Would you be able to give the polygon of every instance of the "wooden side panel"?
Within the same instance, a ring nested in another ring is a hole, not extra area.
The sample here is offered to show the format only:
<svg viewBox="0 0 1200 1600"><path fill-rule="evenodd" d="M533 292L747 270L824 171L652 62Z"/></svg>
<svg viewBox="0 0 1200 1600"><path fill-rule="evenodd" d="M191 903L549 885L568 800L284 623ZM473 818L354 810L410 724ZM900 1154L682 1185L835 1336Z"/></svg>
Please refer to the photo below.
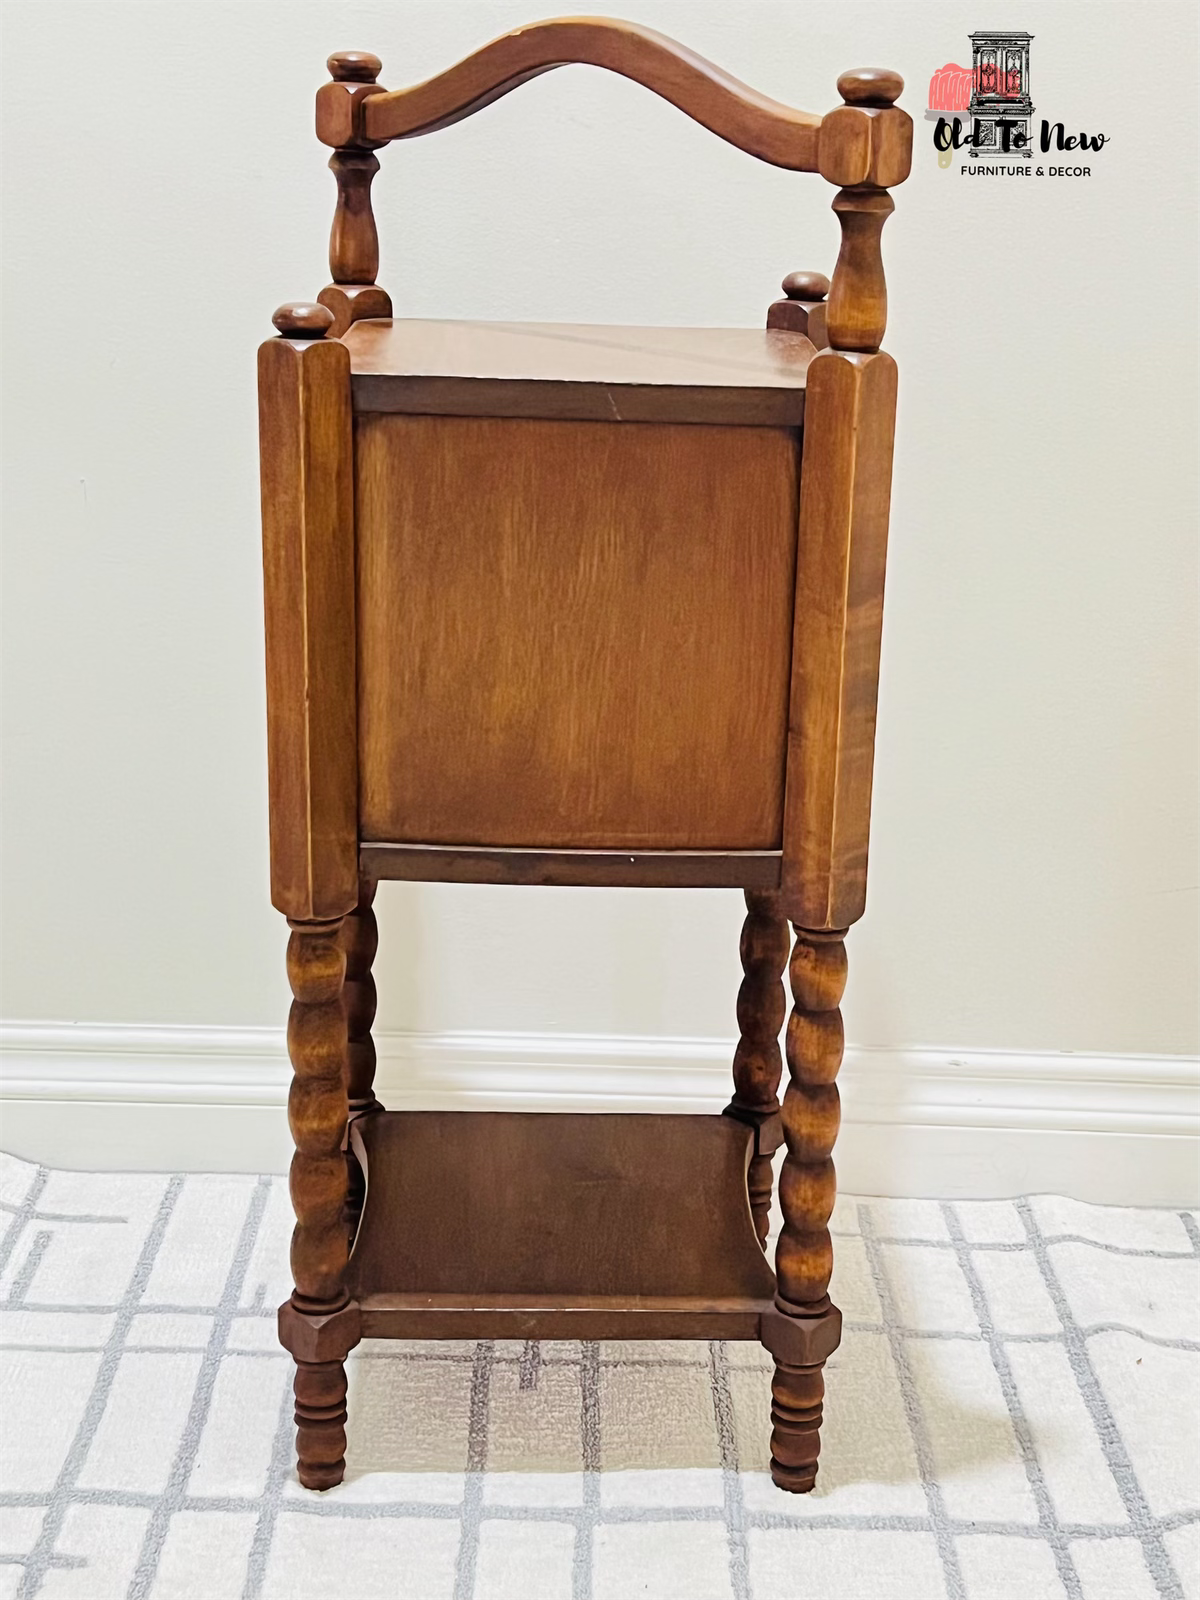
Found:
<svg viewBox="0 0 1200 1600"><path fill-rule="evenodd" d="M365 841L642 851L776 850L780 847L796 538L797 435L786 429L375 415L355 419L358 547L360 824Z"/></svg>
<svg viewBox="0 0 1200 1600"><path fill-rule="evenodd" d="M260 437L266 638L272 901L278 909L296 920L330 919L351 910L357 901L357 852L353 484L349 357L339 342L275 339L259 350Z"/></svg>
<svg viewBox="0 0 1200 1600"><path fill-rule="evenodd" d="M810 366L801 487L793 664L781 900L787 918L812 930L846 928L864 909L878 674L896 394L896 365L887 353L863 354L826 350Z"/></svg>

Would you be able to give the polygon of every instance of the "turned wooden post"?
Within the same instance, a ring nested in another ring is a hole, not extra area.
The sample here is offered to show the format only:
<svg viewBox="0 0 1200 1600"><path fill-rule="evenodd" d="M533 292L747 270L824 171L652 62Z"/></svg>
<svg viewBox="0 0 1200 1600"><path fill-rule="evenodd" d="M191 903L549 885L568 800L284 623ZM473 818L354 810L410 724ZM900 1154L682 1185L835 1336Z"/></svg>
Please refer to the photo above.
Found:
<svg viewBox="0 0 1200 1600"><path fill-rule="evenodd" d="M365 878L360 881L357 905L344 922L343 943L346 954L346 973L343 993L348 1029L348 1084L349 1114L351 1118L381 1109L373 1088L376 1065L376 1053L371 1031L376 1012L377 998L372 968L378 945L378 929L373 907L376 885L374 880Z"/></svg>
<svg viewBox="0 0 1200 1600"><path fill-rule="evenodd" d="M362 129L362 107L367 98L387 92L376 81L382 65L373 53L337 52L326 62L333 81L323 86L317 97L317 138L335 148L329 163L337 184L337 199L328 252L332 283L317 297L335 316L330 336L340 337L354 321L365 318L389 318L392 314L391 298L375 284L379 265L378 237L371 201L371 183L380 166L374 151L387 141L368 141Z"/></svg>
<svg viewBox="0 0 1200 1600"><path fill-rule="evenodd" d="M358 904L353 518L349 359L345 346L326 337L335 319L326 306L298 303L281 306L272 319L281 336L260 347L259 367L272 901L289 920L288 975L294 998L288 1022L288 1047L294 1075L289 1098L289 1121L295 1145L289 1185L297 1221L290 1250L295 1291L279 1312L280 1338L296 1359L295 1390L299 1477L307 1488L329 1488L344 1473L346 1388L343 1358L359 1339L359 1315L343 1284L349 1246L347 1222L348 1025L342 996L347 957L342 942L343 920ZM362 1018L360 934L356 933L356 1016Z"/></svg>
<svg viewBox="0 0 1200 1600"><path fill-rule="evenodd" d="M346 959L339 942L341 920L320 923L293 923L288 948L288 975L294 997L288 1024L288 1048L294 1074L287 1111L295 1146L288 1183L297 1220L290 1249L294 1288L290 1303L297 1312L323 1317L340 1311L349 1303L343 1280L349 1251L344 1215L348 1190L344 1146L347 1124L346 1064L347 1026L341 998ZM306 1487L323 1489L340 1482L344 1472L346 1379L342 1361L310 1362L297 1359L294 1387L299 1477Z"/></svg>
<svg viewBox="0 0 1200 1600"><path fill-rule="evenodd" d="M845 104L823 119L818 142L818 170L840 189L833 202L843 237L824 316L827 341L808 368L802 468L780 906L796 930L789 972L794 1002L785 1037L789 1082L781 1109L786 1153L779 1185L783 1224L776 1259L777 1296L772 1314L763 1318L762 1338L777 1362L773 1384L772 1478L782 1489L809 1491L816 1477L823 1394L823 1365L840 1340L841 1315L827 1298L833 1256L828 1226L837 1190L832 1154L841 1113L835 1080L844 1050L840 1003L846 981L845 931L864 911L878 673L896 393L896 363L879 349L886 325L886 291L880 249L881 227L893 208L887 187L907 177L911 156L911 120L893 104L904 84L897 73L863 68L837 80Z"/></svg>
<svg viewBox="0 0 1200 1600"><path fill-rule="evenodd" d="M904 85L896 72L861 68L837 80L846 103L822 120L818 146L819 171L842 188L833 203L844 230L831 290L826 324L831 347L817 352L808 369L802 466L781 886L783 913L798 927L819 930L845 929L864 913L875 722L896 397L896 365L878 346L886 323L886 296L879 233L892 204L882 185L904 181L911 159L911 118L892 104Z"/></svg>
<svg viewBox="0 0 1200 1600"><path fill-rule="evenodd" d="M912 123L907 114L893 105L904 87L900 74L884 69L865 68L844 73L837 82L845 104L823 118L818 147L818 169L827 180L840 186L832 205L841 225L842 242L829 293L827 319L828 344L837 350L871 352L879 349L886 326L886 289L880 247L882 226L895 207L887 188L906 179L911 165Z"/></svg>
<svg viewBox="0 0 1200 1600"><path fill-rule="evenodd" d="M846 979L846 951L840 933L798 929L789 969L794 1005L787 1025L786 1052L790 1080L784 1095L782 1115L786 1152L780 1180L780 1201L784 1219L776 1254L777 1310L793 1323L787 1331L802 1335L791 1349L778 1350L773 1384L771 1462L772 1477L780 1487L803 1493L812 1487L816 1474L822 1413L824 1361L840 1338L840 1314L827 1298L833 1260L828 1223L837 1193L832 1153L841 1112L835 1080L843 1055L843 1029L839 1006Z"/></svg>
<svg viewBox="0 0 1200 1600"><path fill-rule="evenodd" d="M339 941L342 923L341 919L320 923L291 922L286 969L294 998L288 1021L288 1048L294 1076L289 1096L289 1124L296 1145L288 1182L297 1220L292 1240L291 1260L295 1289L290 1300L298 1310L325 1313L340 1309L347 1299L342 1283L348 1250L342 1219L345 1190L344 1145L348 1115L346 1084L347 1026L342 1000L345 955Z"/></svg>
<svg viewBox="0 0 1200 1600"><path fill-rule="evenodd" d="M350 1122L383 1109L373 1090L377 1054L371 1032L377 1000L372 967L379 939L373 905L376 885L373 879L361 879L357 906L343 923L342 940L346 961L343 1001L347 1024L347 1073L348 1115ZM353 1240L360 1219L365 1192L365 1176L352 1148L346 1150L348 1192L346 1214L348 1237Z"/></svg>
<svg viewBox="0 0 1200 1600"><path fill-rule="evenodd" d="M778 1096L783 1064L779 1043L786 1007L782 976L788 960L789 936L777 891L744 891L747 913L741 933L740 954L744 975L736 1003L740 1037L733 1060L734 1096L725 1114L754 1126L757 1137L748 1172L749 1198L758 1241L765 1247L773 1185L772 1157L782 1140Z"/></svg>

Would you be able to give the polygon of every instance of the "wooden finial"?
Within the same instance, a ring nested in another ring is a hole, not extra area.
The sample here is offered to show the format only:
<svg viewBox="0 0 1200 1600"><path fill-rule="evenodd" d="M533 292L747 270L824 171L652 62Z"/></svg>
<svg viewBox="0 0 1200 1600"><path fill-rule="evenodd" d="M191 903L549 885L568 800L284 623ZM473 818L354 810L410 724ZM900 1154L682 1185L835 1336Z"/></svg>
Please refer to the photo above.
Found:
<svg viewBox="0 0 1200 1600"><path fill-rule="evenodd" d="M768 310L767 329L777 329L805 334L818 349L827 347L825 298L830 290L830 280L821 273L808 271L798 271L787 274L781 283L785 298L774 302Z"/></svg>
<svg viewBox="0 0 1200 1600"><path fill-rule="evenodd" d="M889 69L879 68L860 68L846 71L837 79L837 87L845 104L875 107L891 106L903 91L904 81L900 74Z"/></svg>
<svg viewBox="0 0 1200 1600"><path fill-rule="evenodd" d="M329 331L334 321L334 314L324 305L304 302L282 304L273 314L272 322L282 337L303 340L320 339Z"/></svg>
<svg viewBox="0 0 1200 1600"><path fill-rule="evenodd" d="M786 275L782 281L781 287L786 298L791 301L808 302L818 302L825 299L831 287L829 279L823 274L816 272L796 271Z"/></svg>
<svg viewBox="0 0 1200 1600"><path fill-rule="evenodd" d="M362 111L367 99L387 92L376 80L382 66L380 59L370 52L346 51L332 54L326 62L332 81L321 86L316 95L316 133L321 142L335 149L354 147L361 149L376 148L387 140L368 140L363 132Z"/></svg>
<svg viewBox="0 0 1200 1600"><path fill-rule="evenodd" d="M374 83L382 69L382 61L371 52L346 51L335 53L328 58L327 67L335 82Z"/></svg>

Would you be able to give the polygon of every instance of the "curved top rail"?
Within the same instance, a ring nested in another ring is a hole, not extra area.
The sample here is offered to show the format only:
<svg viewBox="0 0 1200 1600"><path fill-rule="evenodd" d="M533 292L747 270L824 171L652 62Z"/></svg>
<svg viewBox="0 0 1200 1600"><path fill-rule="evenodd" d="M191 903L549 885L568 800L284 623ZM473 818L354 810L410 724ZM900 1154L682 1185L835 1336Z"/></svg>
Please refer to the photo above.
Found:
<svg viewBox="0 0 1200 1600"><path fill-rule="evenodd" d="M523 83L558 66L577 63L597 66L630 78L664 98L719 137L763 161L792 170L818 171L818 134L823 118L788 106L754 90L670 38L631 22L599 17L574 17L537 22L502 35L444 72L406 89L369 95L362 103L362 135L372 144L421 135L455 123L495 101Z"/></svg>

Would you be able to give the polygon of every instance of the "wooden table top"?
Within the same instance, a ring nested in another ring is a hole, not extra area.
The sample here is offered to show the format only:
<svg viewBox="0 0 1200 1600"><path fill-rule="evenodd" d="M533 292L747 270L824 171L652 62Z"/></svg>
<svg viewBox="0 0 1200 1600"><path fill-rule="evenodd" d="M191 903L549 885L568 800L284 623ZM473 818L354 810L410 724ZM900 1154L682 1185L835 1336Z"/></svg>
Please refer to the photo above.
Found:
<svg viewBox="0 0 1200 1600"><path fill-rule="evenodd" d="M807 368L816 351L805 335L779 330L724 328L673 328L395 319L358 321L342 337L350 353L355 411L554 418L570 420L713 423L794 427L802 421Z"/></svg>

